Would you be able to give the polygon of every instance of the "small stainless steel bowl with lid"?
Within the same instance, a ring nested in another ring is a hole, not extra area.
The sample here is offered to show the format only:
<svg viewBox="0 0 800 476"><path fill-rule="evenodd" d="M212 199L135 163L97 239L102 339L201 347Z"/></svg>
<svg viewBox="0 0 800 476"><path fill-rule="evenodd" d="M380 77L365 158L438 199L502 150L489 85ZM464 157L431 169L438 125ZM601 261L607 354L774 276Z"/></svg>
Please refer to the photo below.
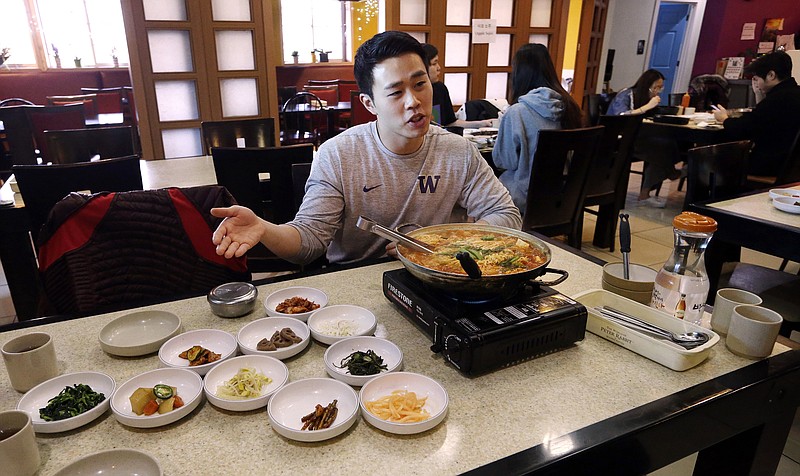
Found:
<svg viewBox="0 0 800 476"><path fill-rule="evenodd" d="M253 284L245 282L232 282L220 285L211 290L207 297L211 310L215 315L226 318L240 317L250 312L254 309L257 300L258 290Z"/></svg>

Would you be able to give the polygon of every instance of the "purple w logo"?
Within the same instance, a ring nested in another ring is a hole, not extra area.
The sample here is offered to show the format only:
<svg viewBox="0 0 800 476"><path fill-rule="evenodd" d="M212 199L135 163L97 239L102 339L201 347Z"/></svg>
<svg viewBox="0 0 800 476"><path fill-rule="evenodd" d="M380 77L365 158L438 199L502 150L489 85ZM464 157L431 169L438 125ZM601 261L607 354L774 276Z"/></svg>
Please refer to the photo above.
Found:
<svg viewBox="0 0 800 476"><path fill-rule="evenodd" d="M435 176L420 176L418 177L420 192L423 193L435 193L440 178L439 174Z"/></svg>

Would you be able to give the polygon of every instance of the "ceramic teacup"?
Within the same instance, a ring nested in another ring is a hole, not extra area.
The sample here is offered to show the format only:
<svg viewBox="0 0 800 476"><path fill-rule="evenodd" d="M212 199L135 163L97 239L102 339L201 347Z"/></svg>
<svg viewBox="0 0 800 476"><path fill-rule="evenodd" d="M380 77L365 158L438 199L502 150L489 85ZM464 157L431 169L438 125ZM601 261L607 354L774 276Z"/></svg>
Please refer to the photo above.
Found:
<svg viewBox="0 0 800 476"><path fill-rule="evenodd" d="M50 334L42 332L34 332L13 338L2 346L2 354L12 387L19 392L26 392L35 386L58 375L58 367L53 339Z"/></svg>
<svg viewBox="0 0 800 476"><path fill-rule="evenodd" d="M711 326L714 331L723 335L727 334L734 307L741 304L759 305L762 304L762 300L758 295L744 290L732 288L722 288L717 291L713 311L711 318Z"/></svg>
<svg viewBox="0 0 800 476"><path fill-rule="evenodd" d="M0 459L3 463L2 474L9 476L29 476L36 473L41 461L31 419L28 413L20 410L0 411Z"/></svg>
<svg viewBox="0 0 800 476"><path fill-rule="evenodd" d="M733 354L752 359L765 358L771 354L783 320L780 314L772 310L763 307L751 305L737 305L733 310L726 340L726 346Z"/></svg>

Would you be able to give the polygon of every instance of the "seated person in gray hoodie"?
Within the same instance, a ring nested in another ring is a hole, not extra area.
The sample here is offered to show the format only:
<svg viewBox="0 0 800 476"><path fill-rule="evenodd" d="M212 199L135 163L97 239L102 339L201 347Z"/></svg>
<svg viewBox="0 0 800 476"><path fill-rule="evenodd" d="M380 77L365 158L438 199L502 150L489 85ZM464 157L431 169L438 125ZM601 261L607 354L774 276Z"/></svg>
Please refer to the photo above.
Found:
<svg viewBox="0 0 800 476"><path fill-rule="evenodd" d="M512 92L511 103L501 121L497 139L491 155L496 166L506 170L499 176L500 180L508 189L515 204L524 216L533 158L537 147L539 131L546 129L568 129L581 127L583 122L581 108L561 85L546 46L539 44L525 44L516 52L512 64Z"/></svg>
<svg viewBox="0 0 800 476"><path fill-rule="evenodd" d="M432 112L432 89L422 45L407 33L388 31L375 36L360 46L355 57L354 74L361 92L360 101L377 119L372 122L352 127L322 144L314 160L302 204L294 220L285 224L275 224L259 218L249 209L239 206L211 209L213 216L224 218L212 237L218 255L240 257L259 241L280 257L296 263L307 263L324 254L331 263L349 263L394 253L394 247L384 239L356 227L358 216L363 215L392 228L405 223L414 223L424 226L466 220L470 217L482 223L520 229L521 216L503 185L497 180L487 162L467 139L430 124Z"/></svg>

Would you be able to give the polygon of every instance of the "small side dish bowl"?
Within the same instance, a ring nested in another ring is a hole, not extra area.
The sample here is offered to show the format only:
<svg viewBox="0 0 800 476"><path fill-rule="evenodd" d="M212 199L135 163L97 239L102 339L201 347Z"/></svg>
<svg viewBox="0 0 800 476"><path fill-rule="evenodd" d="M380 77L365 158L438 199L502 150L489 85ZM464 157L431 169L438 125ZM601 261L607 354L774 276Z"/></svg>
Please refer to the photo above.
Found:
<svg viewBox="0 0 800 476"><path fill-rule="evenodd" d="M118 449L105 450L89 454L74 461L56 472L54 476L60 476L122 474L144 476L163 476L163 470L155 458L144 452L133 449L122 448Z"/></svg>
<svg viewBox="0 0 800 476"><path fill-rule="evenodd" d="M355 391L348 385L340 381L327 378L310 378L289 383L274 393L268 404L268 415L271 426L279 434L287 438L303 442L312 442L321 441L335 437L347 431L358 419L358 397ZM302 418L314 411L317 404L324 407L330 404L336 399L338 412L336 418L330 427L318 430L301 430L303 423Z"/></svg>
<svg viewBox="0 0 800 476"><path fill-rule="evenodd" d="M28 391L20 400L17 405L17 409L25 411L30 415L34 431L38 433L54 433L72 430L94 421L108 410L115 385L113 378L105 374L97 372L76 372L55 377L40 384ZM94 407L76 416L61 420L53 421L45 421L40 417L39 410L47 406L49 400L56 396L68 386L72 387L76 384L84 384L90 386L93 392L101 393L105 396L104 400Z"/></svg>
<svg viewBox="0 0 800 476"><path fill-rule="evenodd" d="M265 407L273 394L287 382L289 373L288 368L281 361L275 358L262 355L245 355L229 359L211 369L204 379L204 392L209 402L220 408L231 411L249 411ZM218 387L222 386L243 368L251 368L269 378L271 382L262 387L261 394L255 397L239 399L228 399L218 395Z"/></svg>
<svg viewBox="0 0 800 476"><path fill-rule="evenodd" d="M319 342L325 344L331 344L348 337L373 335L378 321L372 312L362 307L351 305L336 305L317 310L308 318L308 325L312 337Z"/></svg>
<svg viewBox="0 0 800 476"><path fill-rule="evenodd" d="M228 332L214 329L199 329L186 332L173 337L162 345L158 355L162 366L176 368L184 368L203 376L214 366L235 355L237 348L236 338ZM189 360L179 357L181 353L194 346L200 346L220 355L220 359L213 362L195 366L189 366Z"/></svg>
<svg viewBox="0 0 800 476"><path fill-rule="evenodd" d="M796 214L800 214L800 198L788 197L778 197L773 199L773 205L778 209L785 212Z"/></svg>
<svg viewBox="0 0 800 476"><path fill-rule="evenodd" d="M157 352L163 343L181 332L181 319L176 315L170 312L155 310L146 310L123 315L113 320L103 327L99 335L100 347L108 354L127 357L146 355Z"/></svg>
<svg viewBox="0 0 800 476"><path fill-rule="evenodd" d="M324 354L324 361L327 373L332 377L353 386L362 386L371 379L383 374L400 370L403 362L403 353L397 345L385 339L369 336L357 336L343 339L331 345ZM366 352L370 350L383 359L383 363L388 369L372 375L354 375L350 373L347 367L343 368L339 367L343 360L356 351Z"/></svg>
<svg viewBox="0 0 800 476"><path fill-rule="evenodd" d="M202 402L203 388L202 378L196 373L185 369L171 368L162 368L146 372L134 377L119 386L111 398L111 408L117 420L124 425L137 428L154 428L175 422L192 412ZM133 412L130 400L131 395L140 387L151 388L157 384L164 384L177 389L177 394L184 401L184 405L167 413L148 415L138 415Z"/></svg>
<svg viewBox="0 0 800 476"><path fill-rule="evenodd" d="M215 315L225 318L230 318L239 317L249 313L255 308L258 294L257 288L252 284L248 282L232 282L220 285L214 288L208 293L207 298L211 310Z"/></svg>
<svg viewBox="0 0 800 476"><path fill-rule="evenodd" d="M284 317L267 317L251 322L240 329L237 335L237 340L241 354L252 355L264 355L280 359L286 359L299 353L307 347L311 341L309 329L305 322L294 318ZM257 349L258 343L263 339L270 339L276 331L280 331L285 328L290 328L302 341L298 343L272 351L261 351Z"/></svg>
<svg viewBox="0 0 800 476"><path fill-rule="evenodd" d="M789 197L793 198L800 199L800 190L796 189L776 189L778 188L769 190L769 195L770 199L774 199L780 197Z"/></svg>
<svg viewBox="0 0 800 476"><path fill-rule="evenodd" d="M396 434L416 434L432 429L442 422L446 416L449 402L448 395L444 387L432 378L417 373L403 372L395 372L383 374L372 379L365 384L360 391L359 400L363 418L370 424L383 431ZM396 390L404 390L408 392L414 392L418 398L427 398L422 408L430 414L429 418L419 422L405 423L388 421L380 418L367 409L366 404L392 394Z"/></svg>
<svg viewBox="0 0 800 476"><path fill-rule="evenodd" d="M289 317L306 322L309 317L314 311L292 314L279 312L275 309L279 304L288 299L294 297L300 297L313 302L320 306L317 310L325 307L328 303L328 296L321 290L315 288L298 286L296 287L288 287L274 292L265 298L264 303L268 316L277 317Z"/></svg>

